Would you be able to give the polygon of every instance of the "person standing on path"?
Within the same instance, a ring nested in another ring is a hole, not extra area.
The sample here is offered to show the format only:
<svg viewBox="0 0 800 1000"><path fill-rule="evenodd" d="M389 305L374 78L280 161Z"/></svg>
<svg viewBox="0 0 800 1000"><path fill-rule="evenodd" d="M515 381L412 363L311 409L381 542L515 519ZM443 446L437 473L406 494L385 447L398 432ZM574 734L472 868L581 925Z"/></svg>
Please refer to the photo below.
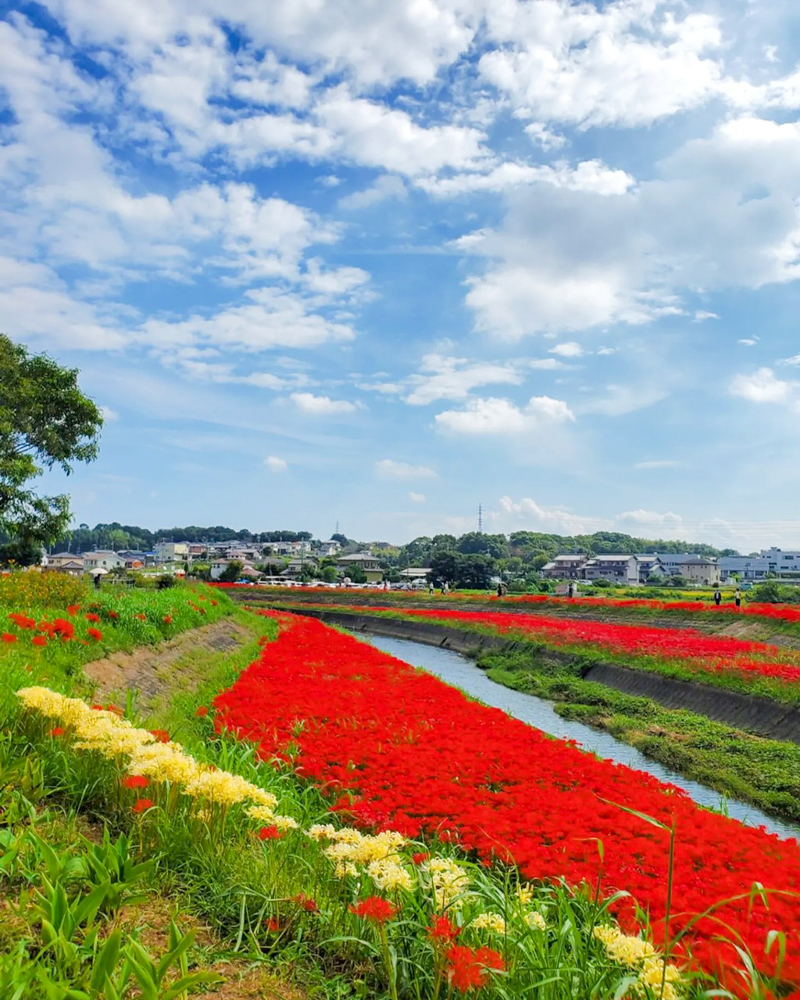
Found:
<svg viewBox="0 0 800 1000"><path fill-rule="evenodd" d="M721 603L722 596L718 587L714 594L714 602L717 607L719 607Z"/></svg>
<svg viewBox="0 0 800 1000"><path fill-rule="evenodd" d="M738 610L741 606L742 596L740 588L737 587L734 596L735 605Z"/></svg>

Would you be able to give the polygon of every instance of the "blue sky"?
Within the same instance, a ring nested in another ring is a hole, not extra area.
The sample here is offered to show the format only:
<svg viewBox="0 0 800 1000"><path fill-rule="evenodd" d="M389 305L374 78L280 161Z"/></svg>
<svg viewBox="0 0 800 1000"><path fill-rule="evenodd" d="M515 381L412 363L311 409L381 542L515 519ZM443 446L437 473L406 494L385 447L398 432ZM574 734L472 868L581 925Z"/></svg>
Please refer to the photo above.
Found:
<svg viewBox="0 0 800 1000"><path fill-rule="evenodd" d="M800 546L796 496L800 487L800 120L799 13L790 3L513 0L240 0L233 15L223 0L48 0L7 9L0 24L0 315L5 333L82 370L81 384L107 411L100 459L68 480L76 521L303 528L327 538L337 521L354 538L405 541L419 534L471 530L482 502L487 530L621 531L750 549Z"/></svg>

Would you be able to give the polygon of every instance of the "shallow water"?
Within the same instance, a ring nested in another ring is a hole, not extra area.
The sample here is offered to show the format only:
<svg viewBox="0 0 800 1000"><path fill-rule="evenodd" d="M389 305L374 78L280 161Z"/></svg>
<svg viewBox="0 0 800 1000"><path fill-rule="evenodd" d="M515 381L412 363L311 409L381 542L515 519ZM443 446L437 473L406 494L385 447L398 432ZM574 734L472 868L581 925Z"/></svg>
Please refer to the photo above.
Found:
<svg viewBox="0 0 800 1000"><path fill-rule="evenodd" d="M561 717L554 711L551 703L540 698L513 690L493 681L469 659L450 650L411 641L359 633L358 638L364 638L376 647L405 662L428 671L487 705L502 709L510 715L558 738L573 740L597 755L645 772L685 790L695 802L707 808L721 811L749 826L762 827L780 836L800 838L800 828L770 817L751 805L722 797L719 793L648 758L635 749L607 733Z"/></svg>

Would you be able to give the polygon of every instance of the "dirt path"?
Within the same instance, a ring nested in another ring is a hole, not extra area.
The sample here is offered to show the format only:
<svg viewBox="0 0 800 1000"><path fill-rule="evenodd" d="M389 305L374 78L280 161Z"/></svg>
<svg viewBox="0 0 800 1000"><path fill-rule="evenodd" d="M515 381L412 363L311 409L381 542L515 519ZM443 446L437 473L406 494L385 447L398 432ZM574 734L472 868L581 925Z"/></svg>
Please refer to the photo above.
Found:
<svg viewBox="0 0 800 1000"><path fill-rule="evenodd" d="M233 618L225 618L211 624L185 632L166 642L153 647L139 647L131 653L117 652L105 658L84 665L85 675L98 684L97 695L100 699L123 693L126 689L139 690L139 708L147 707L164 689L174 685L173 672L180 660L181 688L188 689L195 687L201 678L196 672L192 672L191 655L199 651L222 652L232 650L253 638L253 633Z"/></svg>

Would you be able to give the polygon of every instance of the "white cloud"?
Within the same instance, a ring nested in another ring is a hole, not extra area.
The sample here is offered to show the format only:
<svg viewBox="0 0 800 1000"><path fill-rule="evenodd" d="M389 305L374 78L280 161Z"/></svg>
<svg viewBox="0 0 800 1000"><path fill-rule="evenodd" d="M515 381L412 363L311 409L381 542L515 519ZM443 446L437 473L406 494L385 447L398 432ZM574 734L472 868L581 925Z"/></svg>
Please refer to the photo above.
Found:
<svg viewBox="0 0 800 1000"><path fill-rule="evenodd" d="M742 338L737 340L738 344L749 347L755 346L758 342L758 338Z"/></svg>
<svg viewBox="0 0 800 1000"><path fill-rule="evenodd" d="M529 136L533 142L540 146L543 150L548 150L562 147L566 142L566 138L553 132L540 122L535 122L527 125L524 130Z"/></svg>
<svg viewBox="0 0 800 1000"><path fill-rule="evenodd" d="M608 168L601 160L582 161L573 168L563 162L555 166L522 164L509 161L497 164L492 161L485 162L480 172L460 172L452 176L440 177L432 174L418 179L416 185L431 194L442 197L452 197L469 194L479 191L501 192L517 188L539 185L545 188L551 186L567 190L592 192L604 196L624 194L634 183L634 179L623 170Z"/></svg>
<svg viewBox="0 0 800 1000"><path fill-rule="evenodd" d="M276 474L282 473L287 471L289 467L287 462L285 460L275 456L268 456L264 461L264 463L270 472Z"/></svg>
<svg viewBox="0 0 800 1000"><path fill-rule="evenodd" d="M575 409L581 414L598 414L615 417L646 408L668 397L670 390L665 377L661 384L654 381L628 384L615 384L603 386L601 393L589 397L581 402L580 406Z"/></svg>
<svg viewBox="0 0 800 1000"><path fill-rule="evenodd" d="M676 468L681 464L675 460L648 460L635 463L633 467L638 470L660 469L667 468Z"/></svg>
<svg viewBox="0 0 800 1000"><path fill-rule="evenodd" d="M706 311L702 310L697 310L694 315L694 322L703 322L707 320L714 319L720 319L719 315L713 312Z"/></svg>
<svg viewBox="0 0 800 1000"><path fill-rule="evenodd" d="M308 392L292 393L290 397L299 409L306 413L318 416L331 416L354 412L359 408L356 404L343 400L334 400L326 396L317 396Z"/></svg>
<svg viewBox="0 0 800 1000"><path fill-rule="evenodd" d="M488 33L499 45L482 56L478 65L484 78L509 97L519 111L543 123L570 123L584 127L592 125L644 125L684 109L696 107L722 91L722 72L717 56L723 42L718 19L702 13L690 13L678 20L671 5L645 0L609 3L602 7L565 0L541 0L534 4L497 0L487 10Z"/></svg>
<svg viewBox="0 0 800 1000"><path fill-rule="evenodd" d="M800 365L800 354L798 354L778 361L778 364L784 366L796 366Z"/></svg>
<svg viewBox="0 0 800 1000"><path fill-rule="evenodd" d="M420 503L424 502L426 498L424 494L419 493L411 491L413 492L409 492L409 498L413 501L411 502Z"/></svg>
<svg viewBox="0 0 800 1000"><path fill-rule="evenodd" d="M369 207L391 199L404 199L407 195L407 189L403 179L394 175L387 174L379 176L370 187L343 197L339 201L339 207L348 210L356 210Z"/></svg>
<svg viewBox="0 0 800 1000"><path fill-rule="evenodd" d="M119 416L118 412L107 406L99 406L104 422L114 422L118 420Z"/></svg>
<svg viewBox="0 0 800 1000"><path fill-rule="evenodd" d="M375 462L375 472L383 478L407 480L412 479L436 477L436 472L431 468L388 459L383 459Z"/></svg>
<svg viewBox="0 0 800 1000"><path fill-rule="evenodd" d="M435 416L436 425L442 429L456 434L473 435L514 435L533 432L545 426L575 420L574 415L565 402L548 397L532 397L523 409L506 399L489 397L470 400L463 409L445 411Z"/></svg>
<svg viewBox="0 0 800 1000"><path fill-rule="evenodd" d="M419 374L411 376L407 381L413 390L404 398L410 405L425 405L440 399L465 399L472 389L489 384L520 384L525 376L514 364L504 365L488 362L469 362L465 359L450 357L432 353L423 358Z"/></svg>
<svg viewBox="0 0 800 1000"><path fill-rule="evenodd" d="M778 379L770 368L762 367L750 375L740 374L736 376L731 383L730 388L731 394L755 403L763 403L786 404L796 400L800 383Z"/></svg>
<svg viewBox="0 0 800 1000"><path fill-rule="evenodd" d="M742 117L721 123L708 138L690 141L655 167L655 176L614 197L553 187L546 194L537 184L508 191L506 217L498 229L483 228L453 243L455 249L485 261L485 269L468 278L467 304L474 310L477 329L512 341L533 333L560 334L614 324L644 325L662 317L685 315L681 297L684 293L738 287L754 288L800 278L800 123L781 123Z"/></svg>
<svg viewBox="0 0 800 1000"><path fill-rule="evenodd" d="M549 349L549 353L555 354L561 357L573 358L582 356L584 352L582 346L576 342L564 342Z"/></svg>
<svg viewBox="0 0 800 1000"><path fill-rule="evenodd" d="M528 366L532 369L541 370L557 370L569 367L555 358L547 358L545 359L533 359L527 362Z"/></svg>

